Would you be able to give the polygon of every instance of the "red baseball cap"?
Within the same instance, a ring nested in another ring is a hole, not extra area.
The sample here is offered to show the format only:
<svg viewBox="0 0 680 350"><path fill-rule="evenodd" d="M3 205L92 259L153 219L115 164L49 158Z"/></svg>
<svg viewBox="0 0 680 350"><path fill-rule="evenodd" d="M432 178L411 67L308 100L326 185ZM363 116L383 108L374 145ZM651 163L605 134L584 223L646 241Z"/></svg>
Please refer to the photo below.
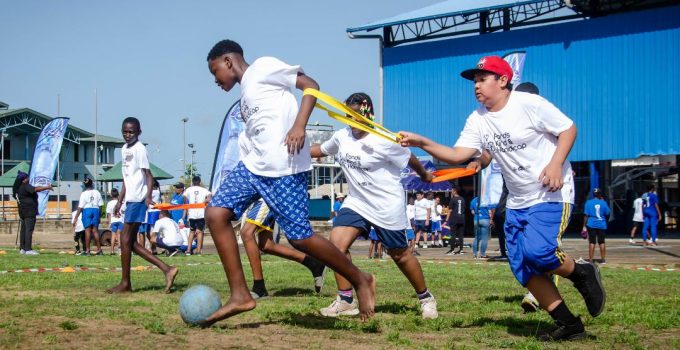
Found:
<svg viewBox="0 0 680 350"><path fill-rule="evenodd" d="M461 72L461 76L466 79L470 80L474 80L475 74L481 72L487 72L500 75L498 76L507 76L508 81L511 81L513 77L513 71L509 64L505 60L498 56L486 56L479 60L476 67L471 69L466 70Z"/></svg>

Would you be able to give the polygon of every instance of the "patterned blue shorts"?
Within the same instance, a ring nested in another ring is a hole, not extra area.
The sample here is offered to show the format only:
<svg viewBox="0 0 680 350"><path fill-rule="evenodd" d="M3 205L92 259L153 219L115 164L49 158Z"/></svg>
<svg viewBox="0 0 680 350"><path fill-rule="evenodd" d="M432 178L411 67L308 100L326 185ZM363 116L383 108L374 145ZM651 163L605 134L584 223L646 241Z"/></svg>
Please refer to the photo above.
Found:
<svg viewBox="0 0 680 350"><path fill-rule="evenodd" d="M309 220L307 188L309 173L305 172L281 177L266 177L253 174L240 161L237 166L226 176L208 206L232 209L234 215L234 219L238 219L254 201L262 198L269 208L275 219L289 240L295 240L306 239L314 234Z"/></svg>

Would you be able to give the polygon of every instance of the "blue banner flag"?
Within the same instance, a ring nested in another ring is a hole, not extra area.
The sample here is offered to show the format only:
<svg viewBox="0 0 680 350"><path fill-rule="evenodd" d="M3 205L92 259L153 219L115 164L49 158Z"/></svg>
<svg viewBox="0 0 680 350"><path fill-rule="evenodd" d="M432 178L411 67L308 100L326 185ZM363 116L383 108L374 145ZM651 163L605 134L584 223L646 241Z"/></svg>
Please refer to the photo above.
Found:
<svg viewBox="0 0 680 350"><path fill-rule="evenodd" d="M240 155L238 139L240 134L245 128L245 124L242 119L240 105L240 100L237 100L230 108L225 117L223 122L219 140L217 146L215 159L213 167L210 191L214 194L223 180L232 169L238 164Z"/></svg>
<svg viewBox="0 0 680 350"><path fill-rule="evenodd" d="M50 186L55 173L64 135L68 124L69 118L55 118L44 126L37 140L31 165L29 177L29 182L33 187ZM38 193L38 216L45 216L48 202L49 191L42 191Z"/></svg>

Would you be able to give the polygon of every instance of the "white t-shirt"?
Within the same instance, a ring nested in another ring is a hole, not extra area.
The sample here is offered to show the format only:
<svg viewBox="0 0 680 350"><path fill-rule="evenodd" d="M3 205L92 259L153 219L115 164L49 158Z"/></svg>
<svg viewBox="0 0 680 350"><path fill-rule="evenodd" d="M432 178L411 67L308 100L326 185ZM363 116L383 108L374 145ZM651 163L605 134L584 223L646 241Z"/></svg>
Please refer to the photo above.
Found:
<svg viewBox="0 0 680 350"><path fill-rule="evenodd" d="M327 155L335 155L335 159L341 167L349 185L348 195L343 202L342 207L351 209L369 221L380 227L390 230L402 230L409 226L405 219L406 203L404 191L399 181L401 170L407 166L411 153L408 149L374 135L370 134L359 140L355 139L350 128L344 128L334 133L332 137L321 145L321 151Z"/></svg>
<svg viewBox="0 0 680 350"><path fill-rule="evenodd" d="M183 239L178 225L173 219L167 217L163 217L156 221L153 228L153 232L159 234L163 239L163 243L169 246L179 246L183 244Z"/></svg>
<svg viewBox="0 0 680 350"><path fill-rule="evenodd" d="M557 136L572 126L573 122L550 102L537 95L521 92L513 91L505 107L499 112L490 112L482 105L470 114L455 146L476 149L478 157L484 149L488 150L500 166L509 194L507 201L507 208L516 209L526 208L544 202L559 202L574 203L574 186L571 166L569 161L565 161L562 167L562 178L564 185L561 191L548 192L539 179L539 175L548 164L557 146Z"/></svg>
<svg viewBox="0 0 680 350"><path fill-rule="evenodd" d="M145 200L147 190L146 179L142 169L150 169L146 148L140 140L130 147L126 144L122 147L122 173L126 192L124 202L141 202Z"/></svg>
<svg viewBox="0 0 680 350"><path fill-rule="evenodd" d="M204 203L210 194L210 191L203 187L199 186L191 186L185 190L184 195L187 199L190 204L200 203ZM205 210L203 207L199 209L188 209L188 219L203 219Z"/></svg>
<svg viewBox="0 0 680 350"><path fill-rule="evenodd" d="M85 230L85 229L82 222L82 215L80 215L77 222L75 227L74 232L80 232ZM73 211L71 216L72 218L71 223L75 219L77 212L78 211Z"/></svg>
<svg viewBox="0 0 680 350"><path fill-rule="evenodd" d="M642 198L638 198L634 200L633 204L634 210L633 221L638 222L642 222L644 221L643 214L643 202Z"/></svg>
<svg viewBox="0 0 680 350"><path fill-rule="evenodd" d="M153 189L152 192L151 197L153 202L157 204L162 202L160 189ZM149 209L147 211L147 216L149 212L156 212L161 210L159 209L152 209L150 206Z"/></svg>
<svg viewBox="0 0 680 350"><path fill-rule="evenodd" d="M431 209L432 205L430 201L423 197L420 201L416 199L414 208L415 210L415 215L414 213L415 220L424 221L428 219L427 213L427 209Z"/></svg>
<svg viewBox="0 0 680 350"><path fill-rule="evenodd" d="M305 145L298 154L290 155L284 142L287 134L293 125L298 113L298 103L292 91L296 88L297 74L303 72L300 66L291 66L273 57L262 57L254 61L245 71L241 80L241 113L246 125L244 132L249 146L253 149L241 160L249 171L260 176L279 177L312 170L308 139L305 140Z"/></svg>
<svg viewBox="0 0 680 350"><path fill-rule="evenodd" d="M98 208L103 205L103 201L101 195L97 190L92 189L90 190L86 190L81 193L79 201L78 207L82 209L91 208Z"/></svg>
<svg viewBox="0 0 680 350"><path fill-rule="evenodd" d="M110 216L111 220L110 222L111 224L119 222L124 222L124 216L121 208L121 216L116 217L114 211L116 204L117 206L118 201L119 200L115 199L108 202L106 208L106 213L111 215Z"/></svg>
<svg viewBox="0 0 680 350"><path fill-rule="evenodd" d="M433 204L436 202L432 201L431 200L432 203L430 220L433 221L441 221L441 217L442 209L443 209L442 205L437 205Z"/></svg>
<svg viewBox="0 0 680 350"><path fill-rule="evenodd" d="M414 219L415 217L415 205L411 204L409 204L406 206L406 210L407 218L409 221Z"/></svg>

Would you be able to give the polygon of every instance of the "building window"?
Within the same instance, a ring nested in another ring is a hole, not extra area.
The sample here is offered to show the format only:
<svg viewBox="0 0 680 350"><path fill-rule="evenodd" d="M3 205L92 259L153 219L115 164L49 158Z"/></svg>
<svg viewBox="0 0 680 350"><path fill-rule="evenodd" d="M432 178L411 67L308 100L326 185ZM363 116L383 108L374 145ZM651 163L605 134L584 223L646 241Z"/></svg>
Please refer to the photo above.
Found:
<svg viewBox="0 0 680 350"><path fill-rule="evenodd" d="M79 162L79 146L78 144L74 144L73 150L74 154L74 162Z"/></svg>
<svg viewBox="0 0 680 350"><path fill-rule="evenodd" d="M79 180L79 173L74 173L74 180Z"/></svg>
<svg viewBox="0 0 680 350"><path fill-rule="evenodd" d="M88 149L87 145L84 145L83 150L84 151L83 160L84 162L88 162L89 161L88 156Z"/></svg>

